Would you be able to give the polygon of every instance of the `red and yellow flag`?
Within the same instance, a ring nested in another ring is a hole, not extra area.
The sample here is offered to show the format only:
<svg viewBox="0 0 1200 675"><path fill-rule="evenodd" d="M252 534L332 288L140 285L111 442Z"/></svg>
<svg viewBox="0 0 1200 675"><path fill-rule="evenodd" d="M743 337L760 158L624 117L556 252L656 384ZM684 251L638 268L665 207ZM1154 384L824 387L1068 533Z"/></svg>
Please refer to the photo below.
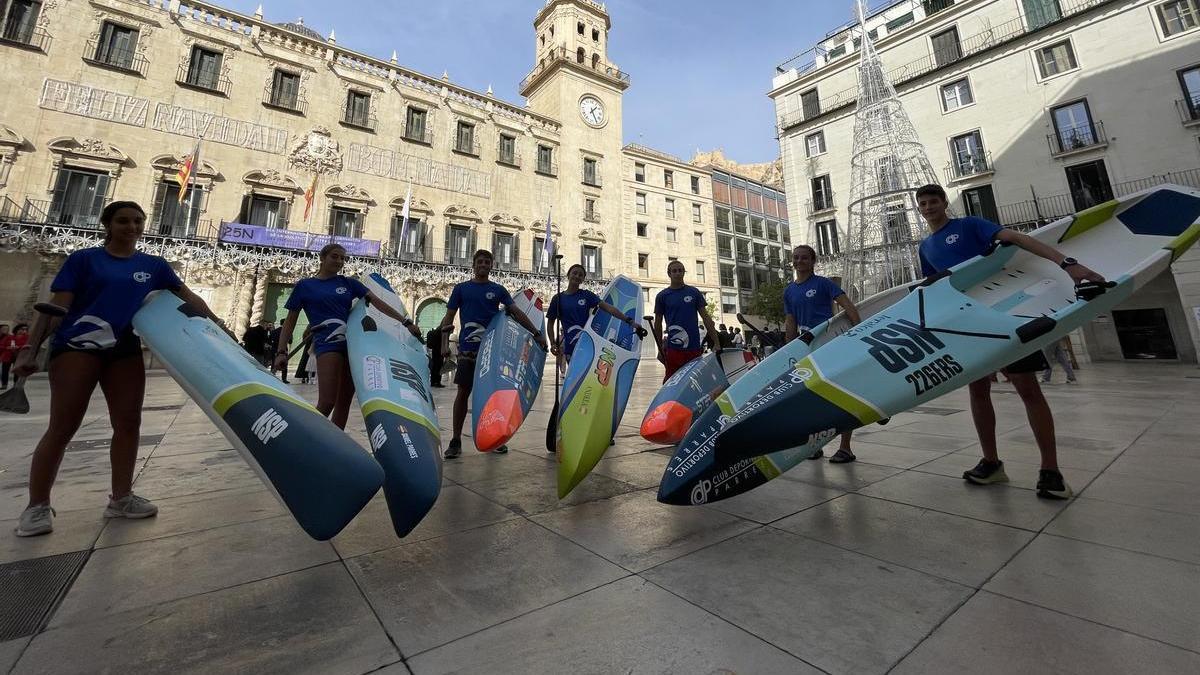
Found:
<svg viewBox="0 0 1200 675"><path fill-rule="evenodd" d="M309 221L313 204L315 199L317 184L318 174L314 173L312 181L309 187L304 194L305 203L304 218L305 223Z"/></svg>
<svg viewBox="0 0 1200 675"><path fill-rule="evenodd" d="M180 187L178 199L178 204L183 204L187 196L189 184L196 167L198 166L200 149L200 139L198 138L192 153L185 157L184 161L176 177L176 179Z"/></svg>

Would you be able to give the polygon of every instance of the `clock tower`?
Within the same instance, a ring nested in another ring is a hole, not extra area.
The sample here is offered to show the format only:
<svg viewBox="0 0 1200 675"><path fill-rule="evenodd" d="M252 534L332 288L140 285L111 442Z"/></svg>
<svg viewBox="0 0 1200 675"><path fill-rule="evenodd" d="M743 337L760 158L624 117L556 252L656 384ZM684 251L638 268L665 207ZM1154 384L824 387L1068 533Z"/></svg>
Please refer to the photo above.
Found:
<svg viewBox="0 0 1200 675"><path fill-rule="evenodd" d="M546 191L554 194L554 220L563 234L559 239L564 268L581 260L584 246L599 248L602 276L621 268L622 96L630 83L630 77L609 60L607 49L611 21L603 4L589 0L548 0L534 19L535 37L534 67L520 85L520 94L526 97L530 111L558 120L561 125L557 138L538 139L538 144L551 144L557 171L554 184Z"/></svg>

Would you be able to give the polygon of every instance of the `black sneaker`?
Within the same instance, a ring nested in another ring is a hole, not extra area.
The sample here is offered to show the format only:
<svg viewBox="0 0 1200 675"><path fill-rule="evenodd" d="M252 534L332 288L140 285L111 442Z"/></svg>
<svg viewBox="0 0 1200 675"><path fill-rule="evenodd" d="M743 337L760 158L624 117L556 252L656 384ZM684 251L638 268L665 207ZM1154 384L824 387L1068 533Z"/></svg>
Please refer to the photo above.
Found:
<svg viewBox="0 0 1200 675"><path fill-rule="evenodd" d="M1067 485L1061 473L1058 469L1041 469L1039 472L1039 478L1036 486L1037 496L1041 498L1052 499L1068 499L1072 497L1073 493L1069 485Z"/></svg>
<svg viewBox="0 0 1200 675"><path fill-rule="evenodd" d="M822 448L818 448L812 452L812 454L806 459L812 460L819 459L824 457L824 452Z"/></svg>
<svg viewBox="0 0 1200 675"><path fill-rule="evenodd" d="M491 451L496 454L507 454L509 450L508 451L507 445L503 445Z"/></svg>
<svg viewBox="0 0 1200 675"><path fill-rule="evenodd" d="M856 461L857 458L851 450L843 449L839 449L834 455L830 457L829 462L838 464L843 463L848 463Z"/></svg>
<svg viewBox="0 0 1200 675"><path fill-rule="evenodd" d="M459 457L461 454L461 439L452 439L448 444L443 456L446 459L451 459Z"/></svg>
<svg viewBox="0 0 1200 675"><path fill-rule="evenodd" d="M991 462L981 459L977 465L972 469L963 473L963 478L968 481L975 484L983 485L1000 482L1008 482L1009 479L1004 470L1002 461Z"/></svg>

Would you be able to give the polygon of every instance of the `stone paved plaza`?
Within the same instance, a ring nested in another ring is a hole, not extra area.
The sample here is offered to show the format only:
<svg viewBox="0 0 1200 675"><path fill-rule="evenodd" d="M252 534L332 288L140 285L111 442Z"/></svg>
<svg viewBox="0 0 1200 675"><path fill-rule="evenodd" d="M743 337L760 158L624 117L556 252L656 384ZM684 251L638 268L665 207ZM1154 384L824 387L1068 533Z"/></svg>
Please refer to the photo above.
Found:
<svg viewBox="0 0 1200 675"><path fill-rule="evenodd" d="M29 453L46 422L46 380L30 381L33 415L0 418L0 671L20 673L449 673L661 673L1200 672L1200 447L1200 370L1186 365L1097 364L1080 371L1081 385L1046 387L1057 417L1063 473L1081 496L1068 503L1035 499L1037 455L1018 400L1008 384L995 387L1002 449L1012 484L973 488L958 477L979 455L964 390L856 435L856 465L809 462L750 494L706 507L665 507L653 499L667 456L637 437L637 424L662 375L659 363L643 360L637 391L615 447L590 477L563 503L555 500L553 460L541 449L551 400L546 391L508 456L468 454L445 465L445 485L435 509L408 539L394 538L381 495L333 542L314 542L303 534L194 404L161 371L150 376L135 489L162 508L156 520L107 522L101 518L108 486L107 419L100 393L64 462L53 500L58 513L54 534L24 541L10 534L25 502ZM437 394L448 419L451 388ZM356 411L353 435L366 446Z"/></svg>

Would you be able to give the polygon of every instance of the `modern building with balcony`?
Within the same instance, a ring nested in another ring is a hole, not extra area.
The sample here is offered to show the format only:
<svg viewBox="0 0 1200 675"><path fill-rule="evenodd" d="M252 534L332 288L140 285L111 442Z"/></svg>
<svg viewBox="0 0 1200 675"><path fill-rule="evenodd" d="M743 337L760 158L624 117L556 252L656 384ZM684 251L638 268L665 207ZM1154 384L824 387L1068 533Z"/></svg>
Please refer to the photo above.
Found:
<svg viewBox="0 0 1200 675"><path fill-rule="evenodd" d="M954 212L981 216L1010 227L1029 229L1119 195L1168 181L1200 188L1200 4L1194 0L898 0L871 8L864 24L936 169L940 169ZM837 253L846 240L848 209L840 195L849 194L857 65L863 30L855 23L832 29L818 45L777 66L770 94L776 105L785 181L791 191L790 212L797 238L827 254ZM1081 331L1089 357L1099 360L1159 358L1195 362L1200 342L1200 253L1193 251L1147 288Z"/></svg>

